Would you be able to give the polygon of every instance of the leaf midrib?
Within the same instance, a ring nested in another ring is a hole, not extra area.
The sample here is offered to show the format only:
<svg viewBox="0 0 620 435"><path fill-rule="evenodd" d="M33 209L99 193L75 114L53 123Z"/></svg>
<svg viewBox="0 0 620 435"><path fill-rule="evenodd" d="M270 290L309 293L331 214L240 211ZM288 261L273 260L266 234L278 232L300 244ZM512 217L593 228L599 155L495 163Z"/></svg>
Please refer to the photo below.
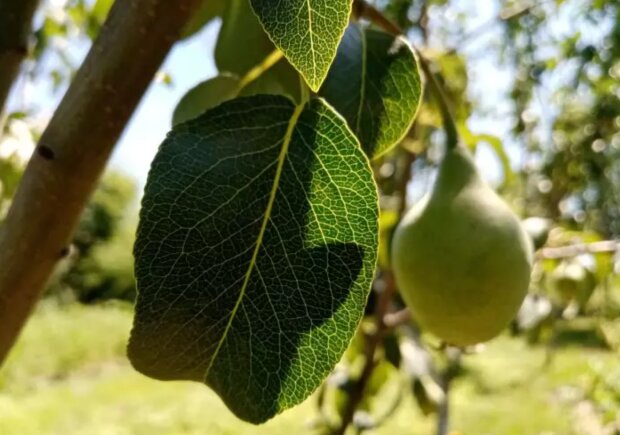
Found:
<svg viewBox="0 0 620 435"><path fill-rule="evenodd" d="M245 275L243 283L237 300L233 308L226 326L205 372L204 379L206 381L222 346L226 339L235 317L245 295L252 273L254 270L262 244L265 232L270 219L278 189L281 176L288 151L297 122L305 107L305 103L296 106L288 125L287 130L283 139L283 144L278 159L278 163L270 195L251 260Z"/></svg>
<svg viewBox="0 0 620 435"><path fill-rule="evenodd" d="M317 85L315 84L317 73L316 55L314 47L313 30L312 9L310 1L311 0L307 0L306 2L308 9L308 23L309 29L310 45L310 49L312 57L313 71L313 77L312 78L313 86Z"/></svg>

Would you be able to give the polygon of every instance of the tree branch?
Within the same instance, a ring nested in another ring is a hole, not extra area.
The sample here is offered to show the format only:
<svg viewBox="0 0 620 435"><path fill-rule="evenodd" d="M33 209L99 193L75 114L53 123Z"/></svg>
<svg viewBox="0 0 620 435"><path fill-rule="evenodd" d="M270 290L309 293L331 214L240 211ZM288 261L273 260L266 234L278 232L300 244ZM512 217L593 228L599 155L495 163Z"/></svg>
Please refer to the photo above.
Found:
<svg viewBox="0 0 620 435"><path fill-rule="evenodd" d="M525 6L521 5L508 7L500 11L499 17L490 20L482 24L478 27L463 35L459 40L457 49L461 50L469 43L488 31L494 28L494 26L502 22L506 22L520 18L528 14L536 5L533 3Z"/></svg>
<svg viewBox="0 0 620 435"><path fill-rule="evenodd" d="M0 2L0 119L1 119L10 90L19 73L21 63L27 55L28 51L28 40L30 35L32 19L38 4L38 0L4 0Z"/></svg>
<svg viewBox="0 0 620 435"><path fill-rule="evenodd" d="M601 241L589 243L583 243L570 245L559 247L548 247L540 249L537 253L536 256L541 259L556 259L567 258L589 253L593 254L597 253L614 252L620 251L620 241L616 240L608 240L604 241Z"/></svg>
<svg viewBox="0 0 620 435"><path fill-rule="evenodd" d="M437 424L437 435L449 435L450 417L450 390L452 382L457 375L460 369L461 351L457 349L445 349L446 365L445 369L441 372L440 386L443 391L443 400L439 406Z"/></svg>
<svg viewBox="0 0 620 435"><path fill-rule="evenodd" d="M68 91L45 131L27 167L4 224L0 229L0 339L0 364L4 360L32 309L59 259L65 255L70 239L84 206L106 164L113 147L157 70L201 0L116 0L106 22Z"/></svg>

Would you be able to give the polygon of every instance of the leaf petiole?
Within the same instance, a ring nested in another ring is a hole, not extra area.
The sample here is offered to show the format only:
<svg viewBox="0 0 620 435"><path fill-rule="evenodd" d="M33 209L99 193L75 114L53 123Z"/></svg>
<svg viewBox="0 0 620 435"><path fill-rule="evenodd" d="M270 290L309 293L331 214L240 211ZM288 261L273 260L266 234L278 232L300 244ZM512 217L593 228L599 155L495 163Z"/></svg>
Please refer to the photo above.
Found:
<svg viewBox="0 0 620 435"><path fill-rule="evenodd" d="M280 50L276 49L271 53L260 63L248 71L241 79L237 88L238 93L247 86L259 78L263 74L276 64L283 58L284 54Z"/></svg>

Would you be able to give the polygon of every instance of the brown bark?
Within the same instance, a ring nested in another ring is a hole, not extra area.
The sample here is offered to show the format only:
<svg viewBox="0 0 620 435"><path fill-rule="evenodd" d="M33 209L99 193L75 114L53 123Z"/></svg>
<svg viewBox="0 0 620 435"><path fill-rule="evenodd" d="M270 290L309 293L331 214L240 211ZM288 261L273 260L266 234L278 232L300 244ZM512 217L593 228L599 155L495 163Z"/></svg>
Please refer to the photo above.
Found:
<svg viewBox="0 0 620 435"><path fill-rule="evenodd" d="M157 70L201 0L116 0L108 18L82 66L44 133L26 170L4 224L0 229L0 363L4 360L41 293L59 259L66 255L71 236L86 202L106 164L113 147Z"/></svg>
<svg viewBox="0 0 620 435"><path fill-rule="evenodd" d="M31 25L34 13L38 4L38 0L4 0L0 2L0 117L2 113L12 86L19 73L20 66L28 52L28 41L31 30Z"/></svg>

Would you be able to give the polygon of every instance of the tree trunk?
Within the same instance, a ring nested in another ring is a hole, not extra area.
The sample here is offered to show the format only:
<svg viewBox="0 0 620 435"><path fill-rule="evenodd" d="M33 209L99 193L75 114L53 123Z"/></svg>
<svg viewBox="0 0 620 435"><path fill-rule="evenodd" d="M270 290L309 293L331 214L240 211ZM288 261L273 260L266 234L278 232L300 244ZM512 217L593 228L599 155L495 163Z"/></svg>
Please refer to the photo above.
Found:
<svg viewBox="0 0 620 435"><path fill-rule="evenodd" d="M28 41L31 30L31 25L34 13L38 4L38 0L2 0L0 3L0 120L11 88L15 80L19 73L21 63L28 53Z"/></svg>
<svg viewBox="0 0 620 435"><path fill-rule="evenodd" d="M116 142L160 65L201 0L117 0L97 39L45 131L27 167L4 224L0 230L0 364L4 360L41 293L59 259L66 255L71 236L83 209L107 161Z"/></svg>

